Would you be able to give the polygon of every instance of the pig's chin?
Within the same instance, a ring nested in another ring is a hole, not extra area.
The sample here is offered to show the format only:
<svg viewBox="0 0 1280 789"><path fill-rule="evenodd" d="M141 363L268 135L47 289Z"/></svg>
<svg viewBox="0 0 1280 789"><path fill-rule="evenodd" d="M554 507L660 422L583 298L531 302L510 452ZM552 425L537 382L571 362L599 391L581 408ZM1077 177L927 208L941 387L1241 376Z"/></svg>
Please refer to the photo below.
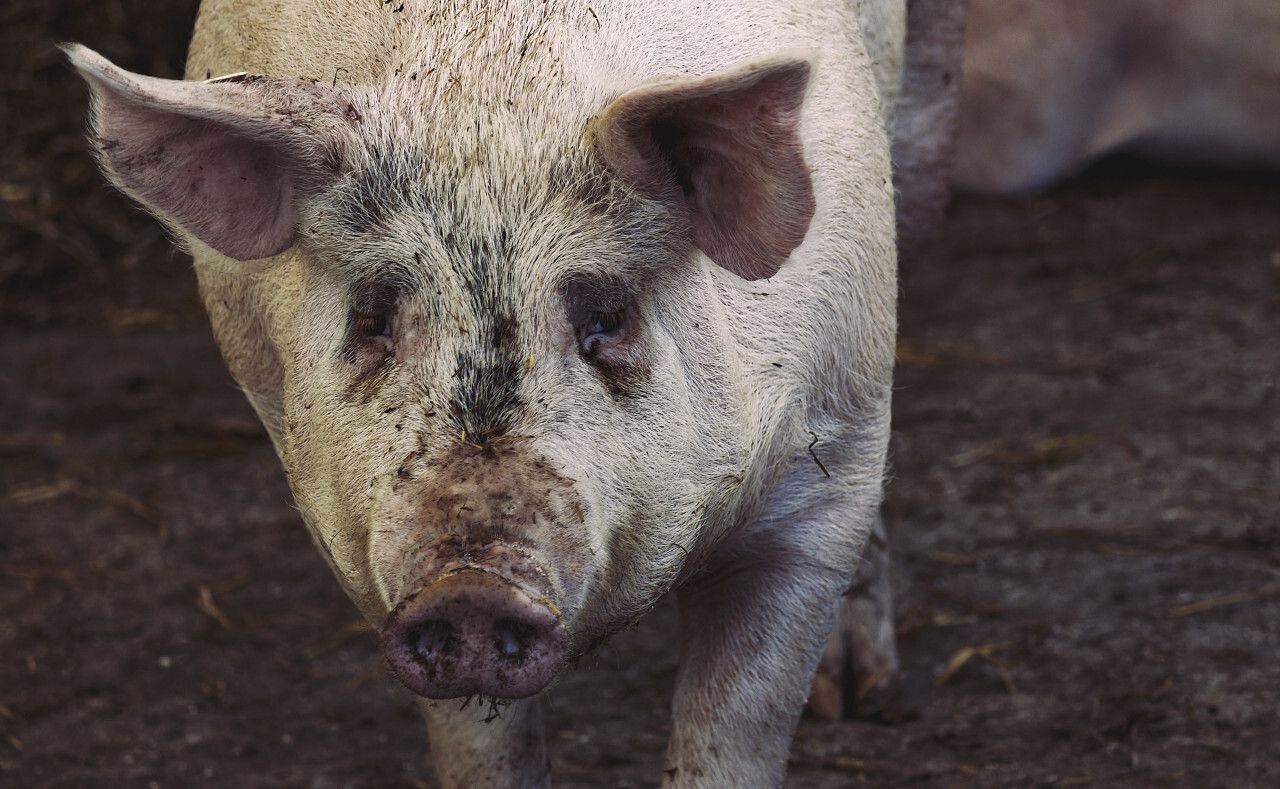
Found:
<svg viewBox="0 0 1280 789"><path fill-rule="evenodd" d="M445 538L421 549L405 573L398 600L385 619L381 639L384 655L399 680L413 693L437 700L481 695L501 699L523 698L540 692L553 680L564 663L569 640L548 574L524 552L500 541L481 545L459 538Z"/></svg>

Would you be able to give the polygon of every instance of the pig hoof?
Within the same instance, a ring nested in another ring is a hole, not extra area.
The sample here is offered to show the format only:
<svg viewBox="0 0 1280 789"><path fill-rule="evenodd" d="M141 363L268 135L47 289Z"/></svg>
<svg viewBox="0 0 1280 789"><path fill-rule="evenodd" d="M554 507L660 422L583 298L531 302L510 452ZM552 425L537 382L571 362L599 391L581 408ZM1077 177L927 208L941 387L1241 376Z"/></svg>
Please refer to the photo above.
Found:
<svg viewBox="0 0 1280 789"><path fill-rule="evenodd" d="M451 574L406 597L389 615L382 632L382 647L389 664L401 682L413 692L429 698L458 698L477 694L504 699L524 698L540 691L552 680L562 662L568 638L556 612L543 600L534 599L515 584L489 571L466 569Z"/></svg>

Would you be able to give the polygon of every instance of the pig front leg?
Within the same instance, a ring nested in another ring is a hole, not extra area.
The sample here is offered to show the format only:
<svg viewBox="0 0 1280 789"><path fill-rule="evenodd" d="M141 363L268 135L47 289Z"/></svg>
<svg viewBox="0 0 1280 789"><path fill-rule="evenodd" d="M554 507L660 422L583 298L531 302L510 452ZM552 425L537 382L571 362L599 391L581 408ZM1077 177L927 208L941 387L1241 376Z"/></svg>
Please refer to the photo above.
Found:
<svg viewBox="0 0 1280 789"><path fill-rule="evenodd" d="M539 699L535 697L491 707L488 701L467 703L464 708L462 700L419 700L420 707L427 721L430 747L438 778L443 789L469 789L480 787L520 789L550 787L550 766L545 746Z"/></svg>
<svg viewBox="0 0 1280 789"><path fill-rule="evenodd" d="M889 578L890 546L882 517L878 515L865 547L853 582L845 595L835 628L824 650L809 696L808 709L817 717L833 721L848 716L882 714L896 696L899 665L893 615L892 595ZM852 687L845 686L851 679Z"/></svg>
<svg viewBox="0 0 1280 789"><path fill-rule="evenodd" d="M831 631L842 596L849 583L853 565L835 566L822 553L796 552L790 547L765 548L766 539L751 552L711 568L679 591L681 662L673 702L673 727L664 772L663 787L776 787L783 778L791 741L824 645Z"/></svg>

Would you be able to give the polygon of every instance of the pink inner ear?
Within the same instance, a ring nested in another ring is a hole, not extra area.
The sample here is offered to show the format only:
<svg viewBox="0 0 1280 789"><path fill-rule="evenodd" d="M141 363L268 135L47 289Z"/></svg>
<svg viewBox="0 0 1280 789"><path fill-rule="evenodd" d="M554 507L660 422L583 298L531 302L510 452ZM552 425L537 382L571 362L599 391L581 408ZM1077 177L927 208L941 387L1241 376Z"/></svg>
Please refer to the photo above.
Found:
<svg viewBox="0 0 1280 789"><path fill-rule="evenodd" d="M666 199L681 199L666 185L677 184L691 213L695 242L715 263L749 280L771 277L803 241L815 209L813 191L798 133L799 115L810 67L805 60L784 59L750 65L708 78L642 88L621 97L602 114L595 141L616 173L641 189Z"/></svg>
<svg viewBox="0 0 1280 789"><path fill-rule="evenodd" d="M296 236L296 213L293 203L293 188L275 149L217 122L187 117L169 109L146 106L108 94L104 96L100 120L103 154L120 185L185 228L188 232L217 251L240 261L269 257L290 248Z"/></svg>
<svg viewBox="0 0 1280 789"><path fill-rule="evenodd" d="M688 134L688 183L692 202L695 237L709 257L748 280L772 277L805 237L815 208L811 182L794 126L779 134L767 108L735 128L712 123L693 127ZM706 143L708 147L698 151L699 143Z"/></svg>

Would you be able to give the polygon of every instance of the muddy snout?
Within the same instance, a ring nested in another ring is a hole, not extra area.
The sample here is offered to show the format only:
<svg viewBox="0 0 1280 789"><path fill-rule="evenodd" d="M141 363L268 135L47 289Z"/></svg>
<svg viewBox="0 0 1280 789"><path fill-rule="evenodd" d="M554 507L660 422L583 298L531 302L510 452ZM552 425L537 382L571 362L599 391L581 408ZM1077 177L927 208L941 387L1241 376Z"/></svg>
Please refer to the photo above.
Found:
<svg viewBox="0 0 1280 789"><path fill-rule="evenodd" d="M406 596L389 614L382 632L382 649L393 671L407 688L424 697L441 699L464 697L477 694L506 699L524 698L542 690L555 675L564 657L568 638L557 611L545 595L535 598L514 582L488 570L469 567L451 572Z"/></svg>

